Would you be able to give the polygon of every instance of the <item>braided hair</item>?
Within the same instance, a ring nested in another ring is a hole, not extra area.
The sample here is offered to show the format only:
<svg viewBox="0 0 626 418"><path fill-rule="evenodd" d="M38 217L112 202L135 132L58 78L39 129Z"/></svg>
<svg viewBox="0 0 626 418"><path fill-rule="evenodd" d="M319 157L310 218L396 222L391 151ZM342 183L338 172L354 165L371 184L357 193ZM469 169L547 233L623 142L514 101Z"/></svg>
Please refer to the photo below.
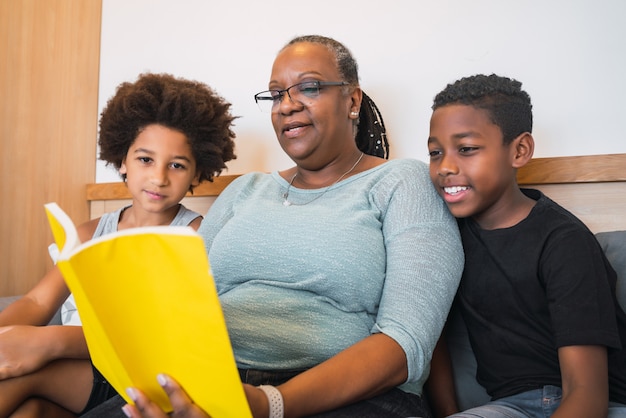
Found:
<svg viewBox="0 0 626 418"><path fill-rule="evenodd" d="M386 133L386 130L382 116L378 108L374 102L369 96L362 92L362 101L360 110L358 128L355 140L359 149L367 154L389 159L389 144Z"/></svg>
<svg viewBox="0 0 626 418"><path fill-rule="evenodd" d="M355 139L358 149L365 153L374 156L389 159L389 144L383 119L379 109L371 98L363 92L362 100L359 114L359 118L355 121L357 128ZM305 35L294 38L285 45L283 49L294 44L305 42L319 44L327 48L335 57L340 76L352 86L359 86L358 67L356 61L348 49L341 43L332 38L319 35Z"/></svg>

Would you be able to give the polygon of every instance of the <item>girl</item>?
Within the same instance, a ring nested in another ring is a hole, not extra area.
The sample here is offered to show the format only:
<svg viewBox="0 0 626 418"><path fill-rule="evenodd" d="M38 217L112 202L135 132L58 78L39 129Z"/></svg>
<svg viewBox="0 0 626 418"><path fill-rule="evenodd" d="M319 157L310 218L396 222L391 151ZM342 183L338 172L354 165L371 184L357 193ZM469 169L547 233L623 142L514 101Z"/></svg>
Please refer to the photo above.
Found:
<svg viewBox="0 0 626 418"><path fill-rule="evenodd" d="M81 225L78 229L81 242L118 230L144 226L169 225L188 225L197 230L203 217L180 204L181 199L204 179L210 181L226 167L225 163L234 158L234 134L231 128L234 117L229 113L230 104L204 84L163 74L142 74L135 83L122 83L101 114L99 142L101 158L117 168L132 196L132 204ZM114 390L92 365L81 326L45 326L70 293L60 272L56 266L27 294L0 313L0 416L21 416L71 417L87 411L115 394ZM69 298L64 305L64 324L81 324Z"/></svg>

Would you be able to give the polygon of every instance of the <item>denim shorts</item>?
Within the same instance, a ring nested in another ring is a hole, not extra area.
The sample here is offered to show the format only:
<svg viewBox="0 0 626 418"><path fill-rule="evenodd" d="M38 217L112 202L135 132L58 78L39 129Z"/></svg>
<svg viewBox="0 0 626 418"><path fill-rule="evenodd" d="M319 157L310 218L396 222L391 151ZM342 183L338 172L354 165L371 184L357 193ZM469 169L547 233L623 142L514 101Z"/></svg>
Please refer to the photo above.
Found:
<svg viewBox="0 0 626 418"><path fill-rule="evenodd" d="M488 403L451 416L457 418L548 418L554 413L561 403L562 395L562 391L560 387L549 385L542 388L529 391L495 400ZM608 418L626 418L626 406L618 404L610 403Z"/></svg>

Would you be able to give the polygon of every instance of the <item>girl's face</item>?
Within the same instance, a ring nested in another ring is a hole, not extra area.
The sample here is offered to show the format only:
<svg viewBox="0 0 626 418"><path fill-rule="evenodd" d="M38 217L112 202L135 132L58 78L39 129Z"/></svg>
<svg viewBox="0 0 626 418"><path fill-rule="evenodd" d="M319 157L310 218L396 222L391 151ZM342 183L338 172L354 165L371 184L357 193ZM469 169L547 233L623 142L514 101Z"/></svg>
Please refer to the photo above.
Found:
<svg viewBox="0 0 626 418"><path fill-rule="evenodd" d="M126 176L127 186L133 197L133 206L152 213L163 212L178 205L192 185L197 185L199 176L196 172L196 162L189 143L185 135L178 131L156 124L152 124L147 126L140 132L128 151L119 171Z"/></svg>
<svg viewBox="0 0 626 418"><path fill-rule="evenodd" d="M349 146L354 146L354 116L349 115L351 111L359 112L361 96L359 88L336 86L321 86L318 96L300 101L294 100L286 93L279 104L275 105L272 114L272 122L280 145L294 162L310 170L320 169L338 154ZM273 65L269 89L282 90L306 81L335 82L343 81L340 76L334 56L325 46L313 43L303 42L289 46L280 52ZM344 92L347 88L352 90L351 95Z"/></svg>

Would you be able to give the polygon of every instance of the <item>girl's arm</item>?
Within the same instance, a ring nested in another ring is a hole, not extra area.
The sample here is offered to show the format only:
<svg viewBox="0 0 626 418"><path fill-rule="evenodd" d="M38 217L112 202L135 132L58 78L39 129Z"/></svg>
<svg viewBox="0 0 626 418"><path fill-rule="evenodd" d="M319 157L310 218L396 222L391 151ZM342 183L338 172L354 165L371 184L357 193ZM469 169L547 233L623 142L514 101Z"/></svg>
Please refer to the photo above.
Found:
<svg viewBox="0 0 626 418"><path fill-rule="evenodd" d="M0 326L15 325L34 325L36 326L45 325L49 322L63 302L68 297L69 293L59 269L56 266L51 270L24 296L5 308L0 314Z"/></svg>
<svg viewBox="0 0 626 418"><path fill-rule="evenodd" d="M13 325L29 325L42 326L48 323L61 306L70 293L68 288L59 269L55 266L49 271L44 276L29 292L0 312L0 326ZM91 239L99 222L99 218L87 222L79 226L77 230L81 242L85 242Z"/></svg>
<svg viewBox="0 0 626 418"><path fill-rule="evenodd" d="M18 376L32 372L38 369L51 361L60 358L88 359L89 355L85 339L81 327L73 326L45 326L57 311L69 295L69 291L59 269L55 266L25 295L3 310L0 315L0 379ZM96 219L81 225L78 229L79 238L84 242L91 239L99 220Z"/></svg>
<svg viewBox="0 0 626 418"><path fill-rule="evenodd" d="M0 379L19 376L36 371L51 361L60 358L73 358L88 359L89 355L81 327L71 326L45 326L67 297L69 293L59 269L55 266L36 286L23 297L6 308L0 316Z"/></svg>

